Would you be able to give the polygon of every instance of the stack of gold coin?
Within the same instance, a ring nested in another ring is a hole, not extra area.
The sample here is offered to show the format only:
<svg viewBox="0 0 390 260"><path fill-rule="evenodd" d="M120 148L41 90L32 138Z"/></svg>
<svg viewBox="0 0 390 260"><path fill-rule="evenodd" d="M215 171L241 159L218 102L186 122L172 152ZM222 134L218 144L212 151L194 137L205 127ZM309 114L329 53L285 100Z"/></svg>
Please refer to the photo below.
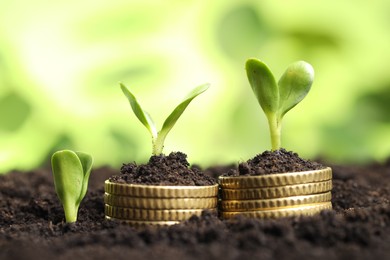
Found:
<svg viewBox="0 0 390 260"><path fill-rule="evenodd" d="M114 183L106 179L104 199L106 219L114 220L132 225L170 225L178 223L189 218L193 215L200 215L204 209L217 210L218 198L217 200L218 190L218 185L206 186L158 186Z"/></svg>
<svg viewBox="0 0 390 260"><path fill-rule="evenodd" d="M276 218L301 215L314 215L325 209L331 209L332 169L328 167L320 170L274 174L255 176L234 176L230 177L224 176L219 177L219 182L221 189L220 213L222 218L227 219L231 218L237 215L243 215L248 217L261 218Z"/></svg>

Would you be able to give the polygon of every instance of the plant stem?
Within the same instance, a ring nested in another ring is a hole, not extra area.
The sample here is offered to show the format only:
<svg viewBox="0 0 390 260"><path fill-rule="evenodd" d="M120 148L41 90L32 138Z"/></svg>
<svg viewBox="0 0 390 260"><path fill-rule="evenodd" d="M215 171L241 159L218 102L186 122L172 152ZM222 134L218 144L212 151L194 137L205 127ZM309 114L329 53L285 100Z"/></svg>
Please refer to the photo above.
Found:
<svg viewBox="0 0 390 260"><path fill-rule="evenodd" d="M156 138L153 138L152 143L152 154L154 155L158 155L162 154L162 151L164 147L164 143L166 135L167 134L161 134L163 133L159 132Z"/></svg>
<svg viewBox="0 0 390 260"><path fill-rule="evenodd" d="M276 114L272 114L266 118L268 118L268 120L271 140L272 150L273 151L279 150L281 147L281 120Z"/></svg>
<svg viewBox="0 0 390 260"><path fill-rule="evenodd" d="M65 203L64 201L63 206L65 215L65 219L67 223L72 223L77 221L78 206L77 208L76 206L69 204L71 203Z"/></svg>

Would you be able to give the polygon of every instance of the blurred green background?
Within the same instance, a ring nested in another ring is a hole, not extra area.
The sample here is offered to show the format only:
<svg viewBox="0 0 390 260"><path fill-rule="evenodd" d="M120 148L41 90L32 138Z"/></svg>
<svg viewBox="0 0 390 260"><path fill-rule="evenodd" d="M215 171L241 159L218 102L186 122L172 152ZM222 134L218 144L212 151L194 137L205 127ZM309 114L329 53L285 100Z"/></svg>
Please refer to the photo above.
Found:
<svg viewBox="0 0 390 260"><path fill-rule="evenodd" d="M281 1L228 1L224 0L204 1L137 1L119 0L103 1L75 0L61 1L29 0L0 1L0 172L4 173L12 169L31 169L48 163L51 153L64 148L84 151L93 154L96 166L105 165L120 166L122 162L145 162L151 153L150 135L133 115L128 103L118 87L119 80L129 86L160 127L164 119L193 87L206 82L211 83L211 88L192 102L166 140L165 153L179 150L188 154L190 162L205 166L242 161L270 148L268 128L264 114L253 95L246 77L244 63L248 57L257 57L267 63L278 79L289 63L302 59L312 64L316 72L315 81L307 98L286 115L283 123L282 146L307 158L322 158L337 163L362 163L385 160L390 153L390 1Z"/></svg>

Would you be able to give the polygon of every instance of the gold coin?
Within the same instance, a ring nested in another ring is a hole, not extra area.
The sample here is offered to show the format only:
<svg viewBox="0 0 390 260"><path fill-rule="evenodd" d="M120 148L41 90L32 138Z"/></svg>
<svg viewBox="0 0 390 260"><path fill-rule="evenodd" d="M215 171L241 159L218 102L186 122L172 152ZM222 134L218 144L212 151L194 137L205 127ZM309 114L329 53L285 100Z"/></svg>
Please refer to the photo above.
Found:
<svg viewBox="0 0 390 260"><path fill-rule="evenodd" d="M133 226L145 226L149 225L158 226L167 226L177 224L181 222L177 221L148 221L134 220L130 220L118 219L107 216L105 216L106 221L107 220L114 221L121 223L126 224Z"/></svg>
<svg viewBox="0 0 390 260"><path fill-rule="evenodd" d="M316 203L325 202L329 202L331 199L331 192L322 193L318 194L297 196L278 198L274 199L254 200L223 200L220 202L221 210L225 211L229 211L236 212L241 211L260 210L276 208L283 207L295 206L299 205Z"/></svg>
<svg viewBox="0 0 390 260"><path fill-rule="evenodd" d="M218 201L217 197L203 198L153 198L133 197L116 195L112 195L108 193L104 193L104 203L113 206L130 208L149 209L201 209L216 208Z"/></svg>
<svg viewBox="0 0 390 260"><path fill-rule="evenodd" d="M120 219L131 220L156 221L177 221L189 219L192 215L196 215L200 216L203 210L204 209L187 209L165 210L139 209L119 207L115 207L105 204L105 215L111 217Z"/></svg>
<svg viewBox="0 0 390 260"><path fill-rule="evenodd" d="M325 203L308 204L299 206L282 208L269 210L246 211L238 212L222 212L222 218L227 219L232 218L237 215L242 215L247 217L256 218L266 219L271 218L278 218L295 216L302 215L313 215L327 209L332 209L332 205L331 202L323 202Z"/></svg>
<svg viewBox="0 0 390 260"><path fill-rule="evenodd" d="M221 176L217 179L222 188L227 188L231 189L236 188L245 188L268 187L281 186L317 182L324 181L332 179L332 172L331 168L327 167L327 168L319 170L296 172L274 174L255 176L243 176L225 177Z"/></svg>
<svg viewBox="0 0 390 260"><path fill-rule="evenodd" d="M136 197L142 197L165 198L204 198L217 196L218 190L218 184L207 186L160 186L148 185L126 184L113 183L106 179L105 184L105 192L114 195L120 195Z"/></svg>
<svg viewBox="0 0 390 260"><path fill-rule="evenodd" d="M307 195L327 192L332 189L332 180L320 182L302 184L294 185L290 185L274 187L253 188L245 189L221 189L222 200L237 200L260 199L267 199L287 197L294 196Z"/></svg>

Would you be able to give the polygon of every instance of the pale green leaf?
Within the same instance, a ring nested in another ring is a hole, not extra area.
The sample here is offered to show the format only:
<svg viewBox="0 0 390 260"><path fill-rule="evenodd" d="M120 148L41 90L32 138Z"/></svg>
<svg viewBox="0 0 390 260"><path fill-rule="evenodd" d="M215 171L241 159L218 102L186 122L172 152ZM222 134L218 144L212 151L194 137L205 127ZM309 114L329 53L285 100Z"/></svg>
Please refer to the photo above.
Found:
<svg viewBox="0 0 390 260"><path fill-rule="evenodd" d="M58 196L62 203L66 201L72 201L76 202L78 200L80 192L82 188L83 180L83 168L81 163L76 153L68 150L60 151L53 154L51 161L55 187Z"/></svg>
<svg viewBox="0 0 390 260"><path fill-rule="evenodd" d="M135 97L127 88L124 84L120 83L120 86L124 94L127 98L129 102L134 113L139 120L149 131L154 138L157 136L157 131L154 122L148 113L142 109L140 105Z"/></svg>
<svg viewBox="0 0 390 260"><path fill-rule="evenodd" d="M309 91L313 82L314 76L314 70L311 65L303 61L297 61L290 65L280 79L278 83L279 87L280 98L279 105L279 110L278 114L281 117L300 102L307 94Z"/></svg>
<svg viewBox="0 0 390 260"><path fill-rule="evenodd" d="M65 214L66 222L75 222L77 219L77 214L79 203L80 194L83 188L84 176L83 167L80 160L75 152L68 150L62 150L54 153L51 159L52 169L54 181L55 188L57 195L61 202L63 206Z"/></svg>
<svg viewBox="0 0 390 260"><path fill-rule="evenodd" d="M93 160L92 156L86 153L80 152L76 152L82 166L83 172L83 178L82 187L80 192L79 197L76 203L76 205L79 205L84 197L88 188L88 184L89 178L91 172L93 161Z"/></svg>
<svg viewBox="0 0 390 260"><path fill-rule="evenodd" d="M193 89L186 97L173 111L168 117L165 121L162 128L160 132L160 135L162 135L166 136L169 131L170 131L177 121L189 104L195 97L199 95L205 91L209 88L209 84L207 83L202 85L201 85Z"/></svg>
<svg viewBox="0 0 390 260"><path fill-rule="evenodd" d="M260 105L268 117L269 114L276 113L279 106L279 91L276 82L272 73L269 69L264 63L257 59L252 58L247 60L246 64L246 68L247 76L253 91Z"/></svg>

